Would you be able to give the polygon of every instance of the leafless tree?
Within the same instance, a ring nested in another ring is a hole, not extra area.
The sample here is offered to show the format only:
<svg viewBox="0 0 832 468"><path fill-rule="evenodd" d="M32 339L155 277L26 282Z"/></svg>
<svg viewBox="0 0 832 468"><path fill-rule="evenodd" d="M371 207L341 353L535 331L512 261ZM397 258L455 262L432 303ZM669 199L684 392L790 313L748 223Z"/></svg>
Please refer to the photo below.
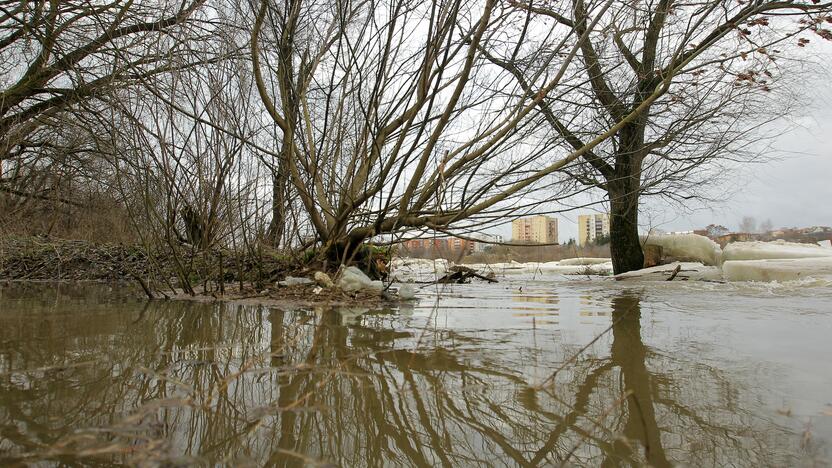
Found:
<svg viewBox="0 0 832 468"><path fill-rule="evenodd" d="M554 190L552 176L634 119L640 110L624 114L604 132L573 151L552 160L549 143L533 136L541 121L534 111L544 97L560 88L585 39L613 2L608 1L593 8L597 20L587 21L585 29L559 28L556 34L545 34L535 55L539 86L527 91L513 81L509 73L484 58L485 44L518 50L529 48L530 31L516 28L517 8L495 2L476 3L457 0L418 5L398 0L382 7L370 2L316 2L297 0L288 2L260 1L251 38L252 63L260 97L281 132L281 167L294 186L315 233L327 252L348 252L372 235L416 228L439 229L474 218L497 220L516 209L524 196L544 186Z"/></svg>
<svg viewBox="0 0 832 468"><path fill-rule="evenodd" d="M822 27L828 20L829 4L816 1L707 1L653 0L646 2L615 2L581 45L580 60L573 62L580 79L572 82L572 89L562 94L551 94L538 103L538 110L545 117L551 142L568 152L581 148L611 125L637 110L639 114L609 139L584 154L579 164L564 169L576 183L604 190L611 212L611 249L616 273L641 268L643 261L638 229L639 200L642 195L658 195L682 202L705 195L707 184L712 184L734 161L754 161L761 155L752 144L765 135L759 129L788 111L787 83L794 70L787 65L789 48L804 47L810 40L800 35L812 32L827 40L832 34ZM555 27L568 27L584 34L589 23L598 20L595 1L574 0L556 5L548 3L513 3L528 14L528 24L546 20ZM511 73L526 92L539 88L533 80L535 66L532 57L489 50L488 59Z"/></svg>

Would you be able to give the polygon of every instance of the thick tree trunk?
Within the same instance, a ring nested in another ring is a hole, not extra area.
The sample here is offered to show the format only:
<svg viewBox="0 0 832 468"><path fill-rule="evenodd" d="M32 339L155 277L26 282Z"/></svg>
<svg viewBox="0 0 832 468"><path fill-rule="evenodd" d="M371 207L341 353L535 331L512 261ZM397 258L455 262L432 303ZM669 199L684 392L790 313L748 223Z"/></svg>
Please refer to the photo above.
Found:
<svg viewBox="0 0 832 468"><path fill-rule="evenodd" d="M607 187L610 204L610 247L614 273L619 274L644 268L644 257L638 231L638 216L641 179L641 168L644 146L644 131L648 115L646 111L634 121L620 130L618 136L618 151L616 155L613 178L608 183Z"/></svg>
<svg viewBox="0 0 832 468"><path fill-rule="evenodd" d="M610 216L610 247L614 273L618 274L643 268L644 258L638 231L638 190L630 190L626 191L610 191L609 194L611 211Z"/></svg>

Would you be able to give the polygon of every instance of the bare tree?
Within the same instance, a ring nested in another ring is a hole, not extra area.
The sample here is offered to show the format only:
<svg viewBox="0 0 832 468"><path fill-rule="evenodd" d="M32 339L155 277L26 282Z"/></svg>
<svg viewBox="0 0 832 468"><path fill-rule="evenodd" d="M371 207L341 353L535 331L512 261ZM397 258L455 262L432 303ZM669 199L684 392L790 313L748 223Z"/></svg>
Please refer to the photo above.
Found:
<svg viewBox="0 0 832 468"><path fill-rule="evenodd" d="M791 70L782 65L788 45L804 47L809 40L798 35L811 30L827 40L831 34L823 28L830 5L815 1L706 1L654 0L646 2L616 2L581 46L580 60L574 63L579 70L571 90L562 94L550 94L537 105L547 122L552 145L562 145L564 153L580 147L636 109L638 114L609 139L583 155L578 164L564 169L576 183L604 190L611 212L611 245L614 268L618 273L643 267L638 218L640 196L658 195L682 202L706 195L706 189L734 162L756 160L760 155L751 144L762 135L759 129L788 111L786 92L772 98ZM517 8L527 11L531 22L540 17L583 34L591 21L598 21L594 1L574 0L558 6L532 3L515 3ZM499 50L487 52L491 61L510 72L527 93L538 88L530 78L536 73L530 57Z"/></svg>
<svg viewBox="0 0 832 468"><path fill-rule="evenodd" d="M547 36L535 54L538 88L526 90L514 83L509 73L484 58L484 44L499 44L508 49L529 49L529 30L517 29L518 9L491 1L481 4L456 0L425 5L398 1L382 7L368 2L316 2L295 0L278 5L266 0L260 2L251 38L252 61L260 98L281 132L281 162L325 251L346 254L372 235L416 228L442 229L466 221L494 222L517 210L525 195L546 186L553 193L557 192L554 175L636 118L641 109L622 114L609 128L570 153L552 159L549 142L533 137L542 120L534 112L544 97L562 87L569 67L586 38L613 2L609 1L595 6L596 20L588 21L582 30L564 27Z"/></svg>

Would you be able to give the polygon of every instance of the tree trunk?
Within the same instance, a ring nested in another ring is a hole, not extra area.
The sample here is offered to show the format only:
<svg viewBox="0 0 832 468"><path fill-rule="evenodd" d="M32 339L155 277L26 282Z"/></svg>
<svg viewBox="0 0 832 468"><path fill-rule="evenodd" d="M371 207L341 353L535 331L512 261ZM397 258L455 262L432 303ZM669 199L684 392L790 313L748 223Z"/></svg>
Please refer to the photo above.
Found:
<svg viewBox="0 0 832 468"><path fill-rule="evenodd" d="M273 189L272 208L272 218L268 230L268 240L270 245L278 249L284 236L287 210L287 169L285 164L281 162L276 172L272 176Z"/></svg>
<svg viewBox="0 0 832 468"><path fill-rule="evenodd" d="M287 206L289 199L288 193L289 185L289 164L287 160L289 157L288 147L285 142L280 152L280 158L277 162L277 167L272 173L272 220L269 224L268 238L272 247L280 248L280 244L286 231L286 213L289 211Z"/></svg>
<svg viewBox="0 0 832 468"><path fill-rule="evenodd" d="M638 189L632 190L609 191L611 212L610 217L610 247L614 273L618 274L643 268L644 258L638 231Z"/></svg>

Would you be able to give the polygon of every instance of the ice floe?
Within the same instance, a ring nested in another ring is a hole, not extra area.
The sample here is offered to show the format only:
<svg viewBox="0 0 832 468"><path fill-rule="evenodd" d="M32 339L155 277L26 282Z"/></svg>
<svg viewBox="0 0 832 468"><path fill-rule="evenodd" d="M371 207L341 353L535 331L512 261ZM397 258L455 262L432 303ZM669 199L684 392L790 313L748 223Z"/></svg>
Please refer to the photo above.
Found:
<svg viewBox="0 0 832 468"><path fill-rule="evenodd" d="M802 280L808 278L813 278L817 279L828 278L832 279L832 256L828 257L804 258L765 259L757 260L731 260L723 263L723 276L728 281L761 281L765 282L776 281L780 282Z"/></svg>
<svg viewBox="0 0 832 468"><path fill-rule="evenodd" d="M780 240L771 242L736 242L727 245L723 251L723 261L744 260L756 260L802 258L832 257L832 249L825 248L818 245L808 244L792 243Z"/></svg>
<svg viewBox="0 0 832 468"><path fill-rule="evenodd" d="M767 242L738 242L730 244L723 250L719 245L706 237L693 234L677 235L654 235L644 238L645 245L661 245L664 257L677 261L667 264L617 275L616 279L636 279L650 281L666 280L676 268L681 267L676 280L745 282L802 281L813 278L820 279L832 279L832 249L812 244L800 244L781 241ZM574 258L559 261L519 263L514 261L486 264L466 264L471 268L483 274L495 274L498 278L514 275L572 275L611 276L613 268L610 258ZM433 260L401 258L391 262L391 276L400 281L433 281L447 273L453 264L445 260Z"/></svg>
<svg viewBox="0 0 832 468"><path fill-rule="evenodd" d="M679 271L674 279L681 280L706 280L717 281L722 280L722 272L720 268L716 266L707 266L697 262L675 262L667 264L620 274L614 277L618 280L634 279L651 280L668 280L678 266Z"/></svg>
<svg viewBox="0 0 832 468"><path fill-rule="evenodd" d="M595 258L579 257L577 258L566 259L556 262L563 266L582 265L595 265L609 263L611 264L611 258Z"/></svg>
<svg viewBox="0 0 832 468"><path fill-rule="evenodd" d="M672 257L681 261L695 261L700 262L705 265L716 266L720 264L722 259L722 251L719 244L704 236L693 234L682 234L678 235L650 235L642 238L643 245L655 245L661 247L663 255L667 257Z"/></svg>

